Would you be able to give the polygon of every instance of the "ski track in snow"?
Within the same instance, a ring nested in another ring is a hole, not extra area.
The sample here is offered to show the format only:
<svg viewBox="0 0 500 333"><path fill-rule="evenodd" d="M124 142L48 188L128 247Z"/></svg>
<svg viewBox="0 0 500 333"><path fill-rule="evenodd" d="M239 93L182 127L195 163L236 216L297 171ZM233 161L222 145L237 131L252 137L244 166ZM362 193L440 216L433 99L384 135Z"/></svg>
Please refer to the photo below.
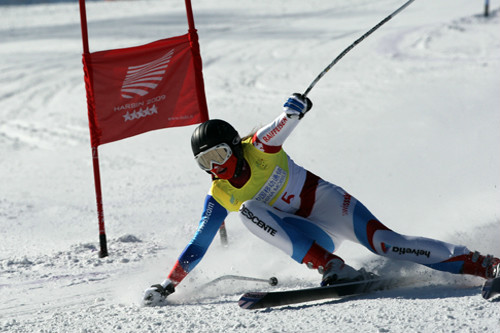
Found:
<svg viewBox="0 0 500 333"><path fill-rule="evenodd" d="M237 307L238 296L247 291L317 286L320 277L249 234L232 215L227 220L230 244L225 250L216 239L203 260L162 307L146 308L140 306L141 292L150 285L161 282L194 232L209 181L191 159L189 140L193 126L154 132L99 147L110 257L98 259L97 229L83 78L78 5L65 2L24 6L0 6L0 130L1 170L0 215L0 332L406 332L500 332L499 301L487 302L479 296L482 279L438 273L416 265L383 260L357 245L343 244L337 253L358 268L362 266L379 273L420 278L418 285L361 296L253 311L242 310ZM499 256L499 114L500 29L499 8L492 8L490 18L481 17L481 3L448 0L437 2L417 1L358 46L321 80L310 95L316 105L284 147L296 161L352 192L391 228L404 233L438 238ZM251 3L192 1L203 59L206 90L211 118L226 118L244 133L274 118L287 94L302 90L342 50L402 3L394 0L341 2L255 1ZM184 33L187 29L183 2L142 0L87 3L91 50L132 46ZM276 275L281 283L276 287L254 282L223 281L201 288L203 284L227 273L265 278Z"/></svg>

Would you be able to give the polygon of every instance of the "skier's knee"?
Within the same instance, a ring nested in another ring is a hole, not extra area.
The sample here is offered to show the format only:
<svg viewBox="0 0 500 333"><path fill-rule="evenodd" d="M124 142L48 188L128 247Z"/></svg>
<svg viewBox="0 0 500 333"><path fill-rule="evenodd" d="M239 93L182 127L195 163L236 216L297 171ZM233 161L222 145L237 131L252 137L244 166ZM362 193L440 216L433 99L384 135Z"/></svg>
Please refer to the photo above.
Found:
<svg viewBox="0 0 500 333"><path fill-rule="evenodd" d="M272 208L266 204L255 200L250 200L243 203L240 208L239 216L243 223L253 234L270 244L280 249L290 256L292 256L294 252L294 244L282 227L279 222L280 218L278 215L280 212Z"/></svg>
<svg viewBox="0 0 500 333"><path fill-rule="evenodd" d="M277 231L276 228L276 221L273 221L269 214L269 206L263 203L259 202L255 200L248 200L242 204L240 208L239 213L240 218L245 226L253 233L262 238L267 238L262 235L275 236Z"/></svg>

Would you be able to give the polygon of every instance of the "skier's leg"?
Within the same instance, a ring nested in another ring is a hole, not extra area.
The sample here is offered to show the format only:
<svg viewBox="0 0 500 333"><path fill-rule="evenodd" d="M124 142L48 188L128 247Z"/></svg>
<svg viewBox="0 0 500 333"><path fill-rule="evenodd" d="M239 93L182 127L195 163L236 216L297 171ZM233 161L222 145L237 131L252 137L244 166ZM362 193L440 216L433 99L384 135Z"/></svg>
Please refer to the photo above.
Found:
<svg viewBox="0 0 500 333"><path fill-rule="evenodd" d="M254 234L268 243L280 249L293 258L297 262L302 263L313 243L318 244L326 252L331 254L335 249L336 240L315 224L308 220L294 215L276 210L263 203L254 200L250 200L243 203L240 208L239 215L244 225Z"/></svg>
<svg viewBox="0 0 500 333"><path fill-rule="evenodd" d="M321 228L309 220L295 215L276 210L263 203L253 200L249 200L242 204L239 215L243 223L251 232L272 245L277 247L292 257L295 261L306 264L308 268L317 269L319 273L323 274L322 285L330 284L335 282L359 279L365 278L366 272L360 272L345 264L341 258L333 254L337 240L333 238Z"/></svg>
<svg viewBox="0 0 500 333"><path fill-rule="evenodd" d="M489 256L482 256L477 252L472 252L466 247L428 238L408 236L396 233L385 226L372 215L365 206L358 201L354 207L353 216L353 223L355 234L359 242L373 252L380 255L390 258L410 261L421 264L437 270L458 274L469 274L487 278L492 276L493 272L493 267L500 262L500 259Z"/></svg>

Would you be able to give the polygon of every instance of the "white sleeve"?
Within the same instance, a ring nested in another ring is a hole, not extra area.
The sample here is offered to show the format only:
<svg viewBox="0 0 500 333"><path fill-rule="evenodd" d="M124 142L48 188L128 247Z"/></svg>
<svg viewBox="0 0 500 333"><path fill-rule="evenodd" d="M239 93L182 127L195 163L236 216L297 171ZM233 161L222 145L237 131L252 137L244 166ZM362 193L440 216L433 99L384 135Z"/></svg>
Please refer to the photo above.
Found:
<svg viewBox="0 0 500 333"><path fill-rule="evenodd" d="M299 122L299 118L288 118L285 112L282 112L274 121L263 127L258 130L253 138L252 142L256 147L265 152L275 152L279 150L284 142L288 137Z"/></svg>

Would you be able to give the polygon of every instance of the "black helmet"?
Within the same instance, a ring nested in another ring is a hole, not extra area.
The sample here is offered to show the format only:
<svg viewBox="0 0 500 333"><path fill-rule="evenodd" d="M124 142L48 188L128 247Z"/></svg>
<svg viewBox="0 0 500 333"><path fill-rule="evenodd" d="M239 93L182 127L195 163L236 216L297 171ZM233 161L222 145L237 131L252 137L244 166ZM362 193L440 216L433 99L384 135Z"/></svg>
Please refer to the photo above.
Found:
<svg viewBox="0 0 500 333"><path fill-rule="evenodd" d="M199 125L194 131L191 138L191 145L194 156L196 156L200 153L209 149L219 144L224 143L230 147L233 153L238 160L238 162L235 173L236 178L239 174L243 165L243 152L241 144L241 139L238 133L230 124L223 120L217 119L211 119Z"/></svg>

